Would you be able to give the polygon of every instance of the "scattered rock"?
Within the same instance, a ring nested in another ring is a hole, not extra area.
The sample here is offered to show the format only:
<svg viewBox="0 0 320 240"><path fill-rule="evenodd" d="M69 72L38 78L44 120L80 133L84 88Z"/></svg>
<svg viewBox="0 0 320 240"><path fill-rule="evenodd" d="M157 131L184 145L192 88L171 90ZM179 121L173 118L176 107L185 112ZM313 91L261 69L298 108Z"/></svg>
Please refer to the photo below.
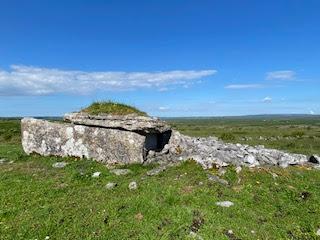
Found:
<svg viewBox="0 0 320 240"><path fill-rule="evenodd" d="M316 155L312 155L311 157L310 155L309 162L316 164L319 164L320 162L320 157Z"/></svg>
<svg viewBox="0 0 320 240"><path fill-rule="evenodd" d="M237 166L235 170L238 175L242 170L242 167L241 166Z"/></svg>
<svg viewBox="0 0 320 240"><path fill-rule="evenodd" d="M203 240L203 238L199 235L196 233L192 231L191 230L189 234L190 238L198 240Z"/></svg>
<svg viewBox="0 0 320 240"><path fill-rule="evenodd" d="M210 174L208 174L208 178L211 182L212 181L219 183L223 185L229 185L228 181L220 178L217 176Z"/></svg>
<svg viewBox="0 0 320 240"><path fill-rule="evenodd" d="M219 168L218 171L218 175L220 176L224 176L226 172L227 172L225 168Z"/></svg>
<svg viewBox="0 0 320 240"><path fill-rule="evenodd" d="M63 162L57 162L53 164L52 163L52 167L57 168L63 168L69 163Z"/></svg>
<svg viewBox="0 0 320 240"><path fill-rule="evenodd" d="M234 203L230 201L222 201L220 202L216 202L217 207L218 206L225 207L229 207L234 205Z"/></svg>
<svg viewBox="0 0 320 240"><path fill-rule="evenodd" d="M147 173L148 176L152 176L157 175L162 172L166 170L166 166L159 166L159 167L149 170Z"/></svg>
<svg viewBox="0 0 320 240"><path fill-rule="evenodd" d="M137 188L138 187L136 182L134 181L133 181L129 183L129 186L128 186L130 190L136 190Z"/></svg>
<svg viewBox="0 0 320 240"><path fill-rule="evenodd" d="M130 169L113 169L111 170L110 171L110 172L118 176L122 175L126 175L132 172L131 171Z"/></svg>
<svg viewBox="0 0 320 240"><path fill-rule="evenodd" d="M45 240L49 240L50 238L51 237L47 236L46 235Z"/></svg>
<svg viewBox="0 0 320 240"><path fill-rule="evenodd" d="M249 163L251 165L255 163L256 163L256 158L252 155L246 155L244 161L246 162L244 163Z"/></svg>
<svg viewBox="0 0 320 240"><path fill-rule="evenodd" d="M317 236L320 236L320 228L319 228L316 233Z"/></svg>
<svg viewBox="0 0 320 240"><path fill-rule="evenodd" d="M109 190L114 188L118 185L116 184L118 183L110 182L106 184L105 188Z"/></svg>
<svg viewBox="0 0 320 240"><path fill-rule="evenodd" d="M98 178L101 174L101 172L94 172L92 175L93 178Z"/></svg>
<svg viewBox="0 0 320 240"><path fill-rule="evenodd" d="M0 164L5 164L3 163L7 162L7 160L3 158L1 159L0 160Z"/></svg>

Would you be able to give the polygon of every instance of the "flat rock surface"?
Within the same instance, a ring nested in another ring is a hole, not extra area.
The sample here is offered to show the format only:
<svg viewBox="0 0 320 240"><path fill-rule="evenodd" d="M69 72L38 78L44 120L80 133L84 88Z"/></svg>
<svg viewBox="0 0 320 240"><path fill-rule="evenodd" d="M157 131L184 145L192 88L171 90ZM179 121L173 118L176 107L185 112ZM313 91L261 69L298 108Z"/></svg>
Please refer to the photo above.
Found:
<svg viewBox="0 0 320 240"><path fill-rule="evenodd" d="M69 113L65 114L64 119L65 121L81 125L102 127L106 128L121 129L129 131L143 132L148 133L160 133L165 132L171 129L169 125L165 122L160 120L157 118L148 117L144 116L128 115L90 115L86 113L80 113Z"/></svg>

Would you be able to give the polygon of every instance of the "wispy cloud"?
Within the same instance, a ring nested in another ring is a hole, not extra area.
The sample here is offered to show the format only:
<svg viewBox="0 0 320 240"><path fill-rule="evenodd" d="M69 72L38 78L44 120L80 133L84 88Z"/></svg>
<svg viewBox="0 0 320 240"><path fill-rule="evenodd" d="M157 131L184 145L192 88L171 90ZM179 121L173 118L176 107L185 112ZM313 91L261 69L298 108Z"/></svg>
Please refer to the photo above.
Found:
<svg viewBox="0 0 320 240"><path fill-rule="evenodd" d="M225 86L226 89L251 89L262 88L265 86L261 84L232 84L230 85Z"/></svg>
<svg viewBox="0 0 320 240"><path fill-rule="evenodd" d="M170 107L162 106L161 106L157 109L160 111L164 111L162 112L170 110Z"/></svg>
<svg viewBox="0 0 320 240"><path fill-rule="evenodd" d="M108 91L116 91L131 90L143 88L153 88L162 90L172 85L181 86L190 85L196 83L199 79L216 74L217 70L192 70L186 71L178 70L174 71L152 72L115 72L111 71L99 72L73 71L18 65L12 65L10 71L0 70L0 95L45 95L59 93L66 93L87 94L97 90Z"/></svg>
<svg viewBox="0 0 320 240"><path fill-rule="evenodd" d="M272 98L268 96L264 98L263 97L262 102L267 103L268 103L272 102Z"/></svg>
<svg viewBox="0 0 320 240"><path fill-rule="evenodd" d="M290 70L283 70L281 71L277 71L267 72L266 75L266 80L293 80L296 74L294 71Z"/></svg>

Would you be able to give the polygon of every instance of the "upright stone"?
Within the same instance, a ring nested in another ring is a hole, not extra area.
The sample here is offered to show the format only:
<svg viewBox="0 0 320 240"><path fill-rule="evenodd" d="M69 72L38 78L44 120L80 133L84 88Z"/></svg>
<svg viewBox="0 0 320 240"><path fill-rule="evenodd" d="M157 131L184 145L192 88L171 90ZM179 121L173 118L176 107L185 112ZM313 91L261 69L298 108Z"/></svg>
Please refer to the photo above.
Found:
<svg viewBox="0 0 320 240"><path fill-rule="evenodd" d="M91 127L80 125L76 125L65 123L55 123L47 121L30 118L25 118L21 120L22 134L22 144L24 151L28 154L33 153L37 153L45 156L52 155L65 157L70 156L93 159L107 164L120 163L120 164L137 163L143 163L144 147L146 137L137 133L128 131L123 131L116 129L112 129L97 127Z"/></svg>

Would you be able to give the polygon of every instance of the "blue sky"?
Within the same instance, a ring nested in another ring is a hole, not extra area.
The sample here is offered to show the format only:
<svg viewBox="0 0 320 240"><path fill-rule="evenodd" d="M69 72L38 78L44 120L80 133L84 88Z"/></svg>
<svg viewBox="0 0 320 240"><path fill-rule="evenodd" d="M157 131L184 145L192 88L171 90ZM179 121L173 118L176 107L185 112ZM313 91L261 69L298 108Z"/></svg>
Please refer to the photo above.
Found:
<svg viewBox="0 0 320 240"><path fill-rule="evenodd" d="M105 1L30 1L1 0L0 5L0 116L54 116L79 109L96 100L113 100L135 105L153 116L214 116L287 113L320 114L320 2L316 0L230 1L178 1Z"/></svg>

